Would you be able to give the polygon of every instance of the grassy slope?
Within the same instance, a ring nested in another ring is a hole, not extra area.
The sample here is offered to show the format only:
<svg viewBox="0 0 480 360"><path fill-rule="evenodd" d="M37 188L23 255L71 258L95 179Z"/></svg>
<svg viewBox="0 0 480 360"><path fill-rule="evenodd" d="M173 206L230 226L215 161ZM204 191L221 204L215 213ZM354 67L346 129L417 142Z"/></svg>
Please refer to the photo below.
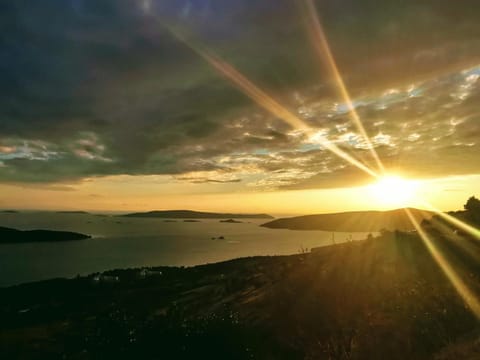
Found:
<svg viewBox="0 0 480 360"><path fill-rule="evenodd" d="M388 233L381 238L326 247L314 253L280 257L262 257L242 259L191 268L162 268L163 275L139 280L134 270L122 270L111 272L122 279L118 284L92 284L91 277L71 280L55 280L0 290L0 352L8 358L39 359L57 359L63 354L75 359L154 359L158 358L261 359L394 359L446 359L453 353L456 359L466 359L473 354L478 323L433 261L421 241L414 234ZM448 240L436 232L436 243L462 273L472 288L478 289L480 269L475 257L480 255L480 249L474 242L460 238ZM465 246L453 246L452 240Z"/></svg>

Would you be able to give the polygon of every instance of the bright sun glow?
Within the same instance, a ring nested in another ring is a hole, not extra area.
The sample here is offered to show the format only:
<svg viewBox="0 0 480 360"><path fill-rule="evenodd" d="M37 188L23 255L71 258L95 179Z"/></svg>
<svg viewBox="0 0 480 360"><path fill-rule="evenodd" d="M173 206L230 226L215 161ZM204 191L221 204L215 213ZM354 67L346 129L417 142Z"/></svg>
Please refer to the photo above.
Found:
<svg viewBox="0 0 480 360"><path fill-rule="evenodd" d="M415 198L418 185L418 183L414 181L405 179L399 176L393 175L382 176L375 184L369 186L370 193L376 200L379 203L386 206L392 206L405 207L410 206Z"/></svg>

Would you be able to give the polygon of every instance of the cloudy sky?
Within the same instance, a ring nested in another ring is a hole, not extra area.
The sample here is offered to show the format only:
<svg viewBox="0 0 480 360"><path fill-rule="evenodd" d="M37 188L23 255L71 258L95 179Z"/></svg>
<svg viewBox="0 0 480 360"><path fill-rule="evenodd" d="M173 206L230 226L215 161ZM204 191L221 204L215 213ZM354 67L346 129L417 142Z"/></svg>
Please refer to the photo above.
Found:
<svg viewBox="0 0 480 360"><path fill-rule="evenodd" d="M325 147L325 140L371 167L375 166L369 149L373 146L388 171L428 183L424 188L425 196L442 209L459 208L467 196L477 192L480 175L480 4L475 0L381 0L317 0L317 12L339 70L350 93L353 106L370 138L370 144L361 136L329 67L316 49L302 1L286 0L5 0L0 6L0 208L92 209L115 210L185 207L207 210L263 211L292 213L373 207L370 201L358 196L358 189L372 181L371 177ZM198 53L200 48L221 59L309 127L299 129L252 98Z"/></svg>

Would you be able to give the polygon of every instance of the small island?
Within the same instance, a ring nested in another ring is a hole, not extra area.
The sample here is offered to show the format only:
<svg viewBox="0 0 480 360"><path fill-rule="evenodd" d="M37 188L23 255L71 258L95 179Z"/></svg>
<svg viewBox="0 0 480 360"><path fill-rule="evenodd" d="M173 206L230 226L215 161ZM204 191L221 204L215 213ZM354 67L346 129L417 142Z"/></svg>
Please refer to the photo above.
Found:
<svg viewBox="0 0 480 360"><path fill-rule="evenodd" d="M225 223L242 223L244 222L232 219L229 219L225 220L220 220L220 222Z"/></svg>
<svg viewBox="0 0 480 360"><path fill-rule="evenodd" d="M267 214L240 214L224 213L202 212L190 210L160 210L162 211L155 210L157 211L142 212L118 215L124 217L147 218L157 218L180 219L248 219L273 219L273 217Z"/></svg>
<svg viewBox="0 0 480 360"><path fill-rule="evenodd" d="M91 238L91 236L79 233L71 232L60 231L42 230L32 230L24 231L11 228L4 227L0 227L0 244L24 243L35 242L56 242L71 241L82 240L86 239Z"/></svg>

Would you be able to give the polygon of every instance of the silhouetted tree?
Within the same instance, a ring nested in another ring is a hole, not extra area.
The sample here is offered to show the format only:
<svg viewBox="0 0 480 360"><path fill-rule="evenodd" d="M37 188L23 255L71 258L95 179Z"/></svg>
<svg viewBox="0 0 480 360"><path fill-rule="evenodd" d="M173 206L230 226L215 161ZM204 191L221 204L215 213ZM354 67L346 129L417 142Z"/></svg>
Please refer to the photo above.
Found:
<svg viewBox="0 0 480 360"><path fill-rule="evenodd" d="M464 206L465 210L469 211L476 212L480 211L480 200L473 196L469 198Z"/></svg>
<svg viewBox="0 0 480 360"><path fill-rule="evenodd" d="M469 198L464 206L465 209L468 213L469 218L472 220L476 222L480 222L480 200L473 196Z"/></svg>

